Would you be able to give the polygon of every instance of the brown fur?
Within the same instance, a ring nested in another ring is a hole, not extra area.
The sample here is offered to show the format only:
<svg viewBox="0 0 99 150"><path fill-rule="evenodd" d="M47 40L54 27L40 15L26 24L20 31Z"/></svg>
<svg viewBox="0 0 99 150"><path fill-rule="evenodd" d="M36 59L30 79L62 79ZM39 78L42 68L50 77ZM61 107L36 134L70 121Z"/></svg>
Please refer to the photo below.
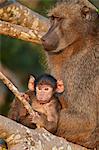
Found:
<svg viewBox="0 0 99 150"><path fill-rule="evenodd" d="M56 6L51 12L52 19L52 23L51 27L47 33L47 34L42 37L42 42L45 49L48 53L49 63L52 75L53 75L58 79L62 79L65 85L65 89L64 96L68 104L65 108L61 110L57 133L58 136L61 136L70 141L84 146L90 148L96 147L99 143L99 85L99 17L94 8L87 0L71 0L71 3L67 2L61 4Z"/></svg>
<svg viewBox="0 0 99 150"><path fill-rule="evenodd" d="M21 102L16 98L15 98L12 103L11 106L9 113L8 111L8 116L9 118L18 122L26 126L34 129L35 128L37 127L30 121L28 112L26 110ZM34 92L29 91L25 93L28 94L30 98L33 98L34 96ZM31 100L29 103L31 104Z"/></svg>
<svg viewBox="0 0 99 150"><path fill-rule="evenodd" d="M37 100L33 92L29 91L27 91L26 94L29 95L29 96L32 101L28 103L32 104L31 105L34 111L36 111L36 115L35 113L34 116L30 116L26 110L18 99L15 99L12 104L11 108L8 115L9 118L14 120L26 126L35 129L33 128L39 127L43 127L47 129L49 131L53 133L55 133L57 129L57 125L59 116L59 111L60 113L61 106L58 99L54 97L51 98L50 102L48 102L44 104L40 104Z"/></svg>

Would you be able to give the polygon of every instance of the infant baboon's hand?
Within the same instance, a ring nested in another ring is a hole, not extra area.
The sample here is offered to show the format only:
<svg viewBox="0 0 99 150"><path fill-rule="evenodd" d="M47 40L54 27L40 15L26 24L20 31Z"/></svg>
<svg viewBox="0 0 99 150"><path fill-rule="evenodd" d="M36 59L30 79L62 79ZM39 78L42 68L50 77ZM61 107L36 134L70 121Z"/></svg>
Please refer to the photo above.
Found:
<svg viewBox="0 0 99 150"><path fill-rule="evenodd" d="M40 118L40 116L38 112L34 112L33 115L29 115L29 117L28 117L31 122L36 124Z"/></svg>
<svg viewBox="0 0 99 150"><path fill-rule="evenodd" d="M25 99L25 100L29 100L30 99L28 95L24 93L21 93L21 97Z"/></svg>

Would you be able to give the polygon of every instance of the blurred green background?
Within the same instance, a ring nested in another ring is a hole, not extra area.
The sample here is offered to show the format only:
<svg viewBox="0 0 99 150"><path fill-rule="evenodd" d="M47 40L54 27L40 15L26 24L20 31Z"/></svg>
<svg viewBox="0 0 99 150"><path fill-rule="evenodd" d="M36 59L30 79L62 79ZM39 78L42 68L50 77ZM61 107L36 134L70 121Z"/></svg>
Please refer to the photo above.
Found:
<svg viewBox="0 0 99 150"><path fill-rule="evenodd" d="M37 77L39 75L43 73L46 69L46 60L41 46L39 45L35 45L31 43L20 40L15 39L5 36L1 35L0 38L0 62L2 70L5 72L6 76L10 77L11 81L17 86L20 91L26 91L27 89L27 85L29 77L31 74ZM47 16L48 9L49 9L55 4L56 0L17 0L20 2L24 5L37 12L44 16ZM14 97L14 96L9 90L1 81L0 84L0 114L1 114L7 115L8 109L9 111L10 104ZM90 1L95 2L96 5L99 6L99 0L92 0Z"/></svg>
<svg viewBox="0 0 99 150"><path fill-rule="evenodd" d="M42 48L40 45L36 45L31 43L16 39L11 38L6 36L1 35L0 38L0 61L2 69L4 72L6 76L10 77L10 80L17 86L19 90L23 92L27 90L27 85L29 77L31 74L35 76L36 77L44 72L46 68L46 61L45 56L43 52ZM22 4L39 13L44 16L47 16L47 11L54 5L55 1L56 0L19 0ZM14 96L5 85L1 82L0 83L0 114L2 114L7 115L8 109L9 111L10 104L12 101L14 97Z"/></svg>

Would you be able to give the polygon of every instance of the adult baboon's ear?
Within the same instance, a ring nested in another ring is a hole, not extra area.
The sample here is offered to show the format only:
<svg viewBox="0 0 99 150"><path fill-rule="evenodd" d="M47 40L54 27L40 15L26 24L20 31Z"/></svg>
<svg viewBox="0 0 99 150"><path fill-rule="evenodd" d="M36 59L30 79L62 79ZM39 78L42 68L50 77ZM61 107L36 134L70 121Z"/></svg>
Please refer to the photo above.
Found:
<svg viewBox="0 0 99 150"><path fill-rule="evenodd" d="M57 80L57 87L56 91L57 93L61 93L64 92L64 85L62 80Z"/></svg>
<svg viewBox="0 0 99 150"><path fill-rule="evenodd" d="M96 10L94 9L92 9L86 6L84 6L81 11L81 16L85 19L90 21L91 20L95 20L98 16L98 14Z"/></svg>
<svg viewBox="0 0 99 150"><path fill-rule="evenodd" d="M35 78L31 75L29 79L28 85L28 89L31 91L32 91L36 90L34 88L34 84Z"/></svg>

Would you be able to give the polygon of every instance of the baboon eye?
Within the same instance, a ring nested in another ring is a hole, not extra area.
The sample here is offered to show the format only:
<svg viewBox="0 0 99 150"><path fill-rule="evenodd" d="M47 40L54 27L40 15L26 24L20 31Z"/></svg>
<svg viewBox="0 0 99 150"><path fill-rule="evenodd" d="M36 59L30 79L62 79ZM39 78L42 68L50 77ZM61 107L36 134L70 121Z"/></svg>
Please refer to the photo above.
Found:
<svg viewBox="0 0 99 150"><path fill-rule="evenodd" d="M64 19L58 16L53 16L53 14L50 18L50 21L51 25L54 25L59 23Z"/></svg>
<svg viewBox="0 0 99 150"><path fill-rule="evenodd" d="M63 18L56 16L51 16L50 19L52 21L56 20L57 21L63 20Z"/></svg>
<svg viewBox="0 0 99 150"><path fill-rule="evenodd" d="M48 91L49 89L50 88L45 88L45 91Z"/></svg>
<svg viewBox="0 0 99 150"><path fill-rule="evenodd" d="M51 16L50 19L53 20L56 18L53 16Z"/></svg>

